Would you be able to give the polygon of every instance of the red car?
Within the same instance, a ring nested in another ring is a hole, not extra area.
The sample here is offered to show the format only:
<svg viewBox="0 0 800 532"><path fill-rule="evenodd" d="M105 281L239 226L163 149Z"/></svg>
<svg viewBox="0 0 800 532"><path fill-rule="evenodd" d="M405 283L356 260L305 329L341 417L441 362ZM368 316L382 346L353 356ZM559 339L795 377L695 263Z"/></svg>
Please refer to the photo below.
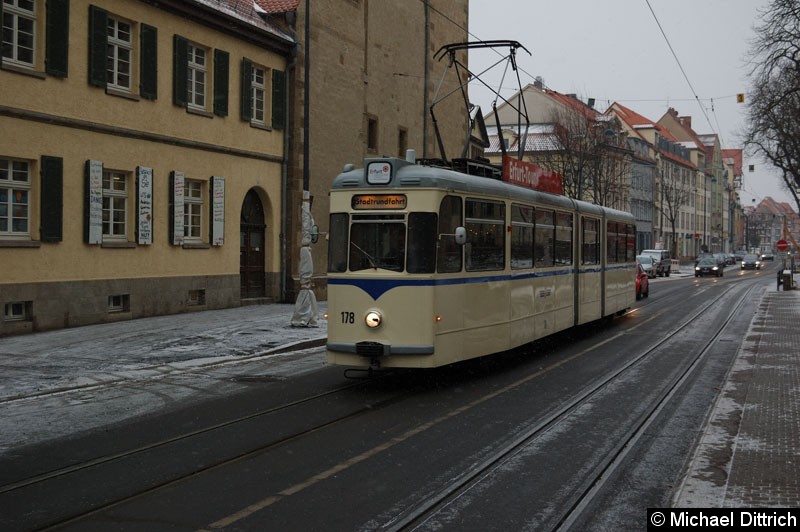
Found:
<svg viewBox="0 0 800 532"><path fill-rule="evenodd" d="M645 297L649 297L649 280L647 274L639 263L637 261L636 286L636 299L639 300Z"/></svg>

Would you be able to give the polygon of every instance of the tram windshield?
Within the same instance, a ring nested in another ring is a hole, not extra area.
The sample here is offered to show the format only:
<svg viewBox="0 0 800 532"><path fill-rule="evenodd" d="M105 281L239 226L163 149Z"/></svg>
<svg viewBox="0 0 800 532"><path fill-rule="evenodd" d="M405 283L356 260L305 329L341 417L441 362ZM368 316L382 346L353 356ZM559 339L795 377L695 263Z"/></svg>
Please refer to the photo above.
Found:
<svg viewBox="0 0 800 532"><path fill-rule="evenodd" d="M396 271L403 271L405 262L405 223L353 223L351 227L349 258L350 271L357 271L372 268L378 268Z"/></svg>
<svg viewBox="0 0 800 532"><path fill-rule="evenodd" d="M422 273L432 273L435 267L437 217L435 213L410 213L406 224L405 215L352 215L351 221L346 213L331 214L328 272L359 271L373 269L383 269L397 272Z"/></svg>

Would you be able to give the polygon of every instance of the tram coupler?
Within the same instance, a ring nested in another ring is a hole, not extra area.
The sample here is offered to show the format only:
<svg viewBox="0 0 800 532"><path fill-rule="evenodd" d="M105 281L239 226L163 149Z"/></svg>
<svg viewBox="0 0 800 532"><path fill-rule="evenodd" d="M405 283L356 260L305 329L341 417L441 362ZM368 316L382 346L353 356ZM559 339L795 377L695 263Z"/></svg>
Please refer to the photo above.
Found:
<svg viewBox="0 0 800 532"><path fill-rule="evenodd" d="M365 380L372 379L377 371L380 367L380 362L375 359L371 359L371 365L367 368L349 368L343 371L344 377L348 379L359 380Z"/></svg>

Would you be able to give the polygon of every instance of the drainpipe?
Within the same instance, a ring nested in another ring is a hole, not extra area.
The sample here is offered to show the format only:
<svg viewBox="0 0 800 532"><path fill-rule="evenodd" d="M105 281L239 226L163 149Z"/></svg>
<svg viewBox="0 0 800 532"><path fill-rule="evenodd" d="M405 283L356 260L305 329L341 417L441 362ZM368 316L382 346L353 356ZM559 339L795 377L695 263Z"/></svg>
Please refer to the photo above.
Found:
<svg viewBox="0 0 800 532"><path fill-rule="evenodd" d="M287 294L287 277L290 273L288 254L287 250L288 244L287 240L288 222L288 190L290 155L293 150L293 137L291 133L291 126L294 107L290 92L292 74L296 68L298 52L298 46L296 42L291 52L291 60L287 65L287 70L285 78L285 93L287 97L287 122L284 129L284 142L281 178L281 211L280 234L280 261L282 274L280 276L279 299L285 303ZM291 24L293 39L297 40L296 19Z"/></svg>
<svg viewBox="0 0 800 532"><path fill-rule="evenodd" d="M429 2L424 2L425 16L424 61L424 84L423 91L424 95L423 114L423 142L422 140L423 152L422 156L424 160L428 157L427 152L427 139L428 117L428 94L429 72L429 56L428 52L430 44L429 43L429 29L430 7Z"/></svg>

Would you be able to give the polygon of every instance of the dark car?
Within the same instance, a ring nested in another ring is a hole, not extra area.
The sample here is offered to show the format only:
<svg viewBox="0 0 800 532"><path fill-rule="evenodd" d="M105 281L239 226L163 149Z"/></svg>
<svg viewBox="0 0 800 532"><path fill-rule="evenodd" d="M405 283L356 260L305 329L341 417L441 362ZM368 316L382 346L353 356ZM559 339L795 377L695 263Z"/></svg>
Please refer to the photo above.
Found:
<svg viewBox="0 0 800 532"><path fill-rule="evenodd" d="M719 277L723 277L724 266L719 264L715 258L710 258L706 257L699 260L695 267L695 277L699 277L707 275L713 275Z"/></svg>
<svg viewBox="0 0 800 532"><path fill-rule="evenodd" d="M649 296L649 279L647 274L640 263L637 263L636 286L636 299L638 300Z"/></svg>
<svg viewBox="0 0 800 532"><path fill-rule="evenodd" d="M757 256L752 254L749 254L744 256L741 263L741 270L750 269L760 270L762 266L761 262Z"/></svg>

